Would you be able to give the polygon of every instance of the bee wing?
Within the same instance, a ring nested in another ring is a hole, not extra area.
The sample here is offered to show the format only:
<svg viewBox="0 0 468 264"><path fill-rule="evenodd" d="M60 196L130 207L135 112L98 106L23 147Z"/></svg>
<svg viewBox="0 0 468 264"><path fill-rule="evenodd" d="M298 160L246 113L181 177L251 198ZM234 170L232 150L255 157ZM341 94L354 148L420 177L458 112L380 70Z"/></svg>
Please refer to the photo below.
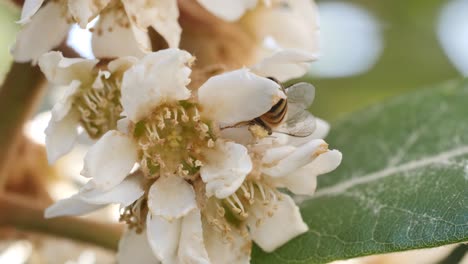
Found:
<svg viewBox="0 0 468 264"><path fill-rule="evenodd" d="M286 91L288 103L288 109L286 121L274 130L277 132L299 137L305 137L311 135L315 131L316 125L315 118L306 110L313 102L315 95L315 88L312 84L301 82L303 83L298 83L286 88Z"/></svg>
<svg viewBox="0 0 468 264"><path fill-rule="evenodd" d="M314 116L310 114L306 109L301 111L297 111L292 115L288 110L288 116L285 122L279 126L274 130L276 132L298 137L306 137L310 135L315 131L316 127L316 121Z"/></svg>
<svg viewBox="0 0 468 264"><path fill-rule="evenodd" d="M288 104L297 106L298 108L307 109L312 103L315 97L315 87L308 83L303 82L292 85L286 88L286 93L288 101Z"/></svg>

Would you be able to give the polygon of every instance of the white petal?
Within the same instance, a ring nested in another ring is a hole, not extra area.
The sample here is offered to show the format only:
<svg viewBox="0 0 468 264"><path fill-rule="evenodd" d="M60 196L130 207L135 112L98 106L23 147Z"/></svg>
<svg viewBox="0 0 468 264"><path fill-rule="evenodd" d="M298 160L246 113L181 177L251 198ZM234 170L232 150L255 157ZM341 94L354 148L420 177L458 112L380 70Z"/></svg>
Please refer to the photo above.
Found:
<svg viewBox="0 0 468 264"><path fill-rule="evenodd" d="M229 21L235 21L242 17L245 12L249 10L254 8L257 4L257 0L226 0L222 1L216 0L198 0L199 3L206 9L215 15L224 20Z"/></svg>
<svg viewBox="0 0 468 264"><path fill-rule="evenodd" d="M174 48L178 47L180 39L181 29L178 22L179 12L177 5L177 1L173 0L123 0L124 5L128 16L135 18L135 27L139 28L146 31L147 28L151 26L166 40L170 47Z"/></svg>
<svg viewBox="0 0 468 264"><path fill-rule="evenodd" d="M303 221L299 209L288 195L283 195L283 199L275 203L271 203L268 205L264 205L260 202L255 202L251 209L249 211L249 216L247 220L251 237L264 251L269 252L273 251L295 237L308 231L308 227ZM267 213L273 211L273 215L270 217ZM277 206L276 210L272 206Z"/></svg>
<svg viewBox="0 0 468 264"><path fill-rule="evenodd" d="M210 261L208 257L208 253L206 251L203 236L201 217L200 211L197 209L193 210L183 218L182 222L180 238L179 246L178 251L178 263L208 264L210 264Z"/></svg>
<svg viewBox="0 0 468 264"><path fill-rule="evenodd" d="M122 57L112 60L107 66L108 70L113 74L118 73L122 73L129 69L132 66L138 62L138 58L130 56L125 56L127 57Z"/></svg>
<svg viewBox="0 0 468 264"><path fill-rule="evenodd" d="M134 230L126 230L120 240L117 255L117 262L120 264L159 264L160 262L153 253L153 252L149 244L148 238L146 232L142 232L141 234L137 234Z"/></svg>
<svg viewBox="0 0 468 264"><path fill-rule="evenodd" d="M209 198L213 195L220 199L226 198L235 192L240 187L251 170L253 165L247 150L244 146L231 142L225 142L218 140L214 149L210 149L203 152L205 159L205 164L201 167L200 172L201 178L206 184L206 194Z"/></svg>
<svg viewBox="0 0 468 264"><path fill-rule="evenodd" d="M123 24L130 24L126 15L122 9L112 8L105 12L101 12L99 20L94 29L94 33L92 39L93 54L98 58L114 58L128 56L142 57L145 53L150 51L151 44L148 35L143 31L138 29L133 26L126 26ZM108 44L112 42L112 46Z"/></svg>
<svg viewBox="0 0 468 264"><path fill-rule="evenodd" d="M131 120L125 117L123 118L118 120L117 123L117 127L118 131L119 131L125 134L130 134L130 130Z"/></svg>
<svg viewBox="0 0 468 264"><path fill-rule="evenodd" d="M249 130L247 125L245 126L235 127L222 129L220 132L220 137L224 139L231 140L237 143L244 145L246 145L254 143L256 139L254 138L252 134Z"/></svg>
<svg viewBox="0 0 468 264"><path fill-rule="evenodd" d="M133 167L138 158L138 152L136 144L132 139L118 131L109 131L100 138L89 150L84 159L84 167L80 174L86 177L92 177L97 189L104 190L109 190L123 181L127 176Z"/></svg>
<svg viewBox="0 0 468 264"><path fill-rule="evenodd" d="M32 19L17 35L16 42L12 49L12 54L16 62L28 62L32 60L35 64L36 61L41 55L59 45L65 38L68 32L70 26L62 15L62 9L59 3L52 1L48 3L36 13Z"/></svg>
<svg viewBox="0 0 468 264"><path fill-rule="evenodd" d="M252 67L252 72L267 77L274 77L280 81L280 82L284 82L291 79L300 77L307 73L310 66L310 62L314 61L317 57L317 55L307 52L301 50L291 49L286 50L278 51L271 56L264 59L259 63Z"/></svg>
<svg viewBox="0 0 468 264"><path fill-rule="evenodd" d="M119 184L113 188L107 191L102 191L98 189L93 188L89 190L80 191L80 197L82 200L91 204L120 204L123 206L128 206L134 202L142 196L145 192L143 188L141 180L143 179L143 175L139 174L140 175L133 175L126 178ZM94 186L93 180L91 180L90 185Z"/></svg>
<svg viewBox="0 0 468 264"><path fill-rule="evenodd" d="M52 116L49 122L48 126L45 131L46 139L45 138L46 148L49 163L52 164L56 161L62 156L70 151L75 143L77 138L77 128L79 120L79 115L77 112L73 111L68 113L68 114L57 121L55 116L54 118L54 112L52 112Z"/></svg>
<svg viewBox="0 0 468 264"><path fill-rule="evenodd" d="M81 83L80 81L75 80L70 83L70 85L63 87L59 87L65 90L63 97L53 106L52 113L52 117L56 123L57 122L58 122L64 118L70 112L74 97L79 90Z"/></svg>
<svg viewBox="0 0 468 264"><path fill-rule="evenodd" d="M285 158L296 150L296 148L292 146L286 145L287 146L283 146L274 148L270 148L265 151L263 156L262 159L262 163L267 165L274 164Z"/></svg>
<svg viewBox="0 0 468 264"><path fill-rule="evenodd" d="M319 154L325 150L328 145L324 141L320 139L316 139L309 142L295 149L295 151L275 164L267 164L262 168L262 172L270 176L275 177L282 177L287 175L312 162Z"/></svg>
<svg viewBox="0 0 468 264"><path fill-rule="evenodd" d="M48 52L40 57L39 61L39 65L41 70L49 81L55 84L60 85L69 85L72 81L77 80L84 84L93 80L95 76L92 71L98 61L78 58L64 58L61 52Z"/></svg>
<svg viewBox="0 0 468 264"><path fill-rule="evenodd" d="M68 10L70 14L79 25L83 30L91 20L96 17L103 8L107 6L110 0L68 0Z"/></svg>
<svg viewBox="0 0 468 264"><path fill-rule="evenodd" d="M174 176L160 177L151 187L148 194L148 205L149 209L153 215L162 217L170 221L175 218L176 219L185 215L195 208L197 207L195 196L195 192L192 186L180 177L173 175Z"/></svg>
<svg viewBox="0 0 468 264"><path fill-rule="evenodd" d="M332 150L327 152L320 155L313 161L309 164L299 169L284 177L274 179L278 185L278 187L283 187L287 188L292 192L299 195L312 195L315 191L317 183L316 177L320 175L328 173L334 170L338 167L341 162L342 158L342 153L336 150Z"/></svg>
<svg viewBox="0 0 468 264"><path fill-rule="evenodd" d="M282 98L286 98L284 94L280 89L280 86L275 82L266 78L258 76L252 73L247 69L241 69L212 77L201 86L198 92L199 101L203 108L203 115L221 123L234 124L243 121L247 121L260 116L270 110L272 106Z"/></svg>
<svg viewBox="0 0 468 264"><path fill-rule="evenodd" d="M258 55L259 59L266 57L279 49L298 49L310 52L316 55L319 51L319 36L318 13L314 1L306 0L289 0L283 4L277 4L272 7L260 6L256 8L254 12L248 13L241 21L247 31L254 36L256 36L258 41L264 43L264 49Z"/></svg>
<svg viewBox="0 0 468 264"><path fill-rule="evenodd" d="M44 0L25 0L23 6L21 14L21 17L18 23L23 24L30 22L31 17L38 11L42 4L43 4Z"/></svg>
<svg viewBox="0 0 468 264"><path fill-rule="evenodd" d="M232 239L227 240L220 231L213 228L213 226L204 222L203 228L204 232L204 238L206 249L208 253L210 259L213 264L250 264L251 245L251 241L236 230L232 230L229 234Z"/></svg>
<svg viewBox="0 0 468 264"><path fill-rule="evenodd" d="M190 81L190 77L191 70L187 65L194 59L188 52L176 49L167 49L152 53L147 55L138 63L129 69L124 75L122 83L122 104L124 109L128 116L133 122L137 122L153 111L154 108L165 102L174 102L180 100L187 100L190 96L190 92L186 87Z"/></svg>
<svg viewBox="0 0 468 264"><path fill-rule="evenodd" d="M87 214L102 208L107 205L101 205L91 204L84 201L80 199L79 194L76 194L66 199L60 200L55 203L46 209L44 215L45 218L52 218L62 216L75 216Z"/></svg>
<svg viewBox="0 0 468 264"><path fill-rule="evenodd" d="M166 263L175 263L175 260L179 243L180 236L182 225L182 219L177 219L171 222L168 221L161 217L149 214L148 213L146 223L148 240L153 252L161 262Z"/></svg>

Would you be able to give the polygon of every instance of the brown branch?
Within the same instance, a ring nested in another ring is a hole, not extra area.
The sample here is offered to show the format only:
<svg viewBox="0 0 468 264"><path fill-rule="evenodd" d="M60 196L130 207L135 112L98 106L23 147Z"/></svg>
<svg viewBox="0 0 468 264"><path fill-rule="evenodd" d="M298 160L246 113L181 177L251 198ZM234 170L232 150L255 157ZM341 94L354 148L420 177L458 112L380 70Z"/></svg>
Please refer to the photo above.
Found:
<svg viewBox="0 0 468 264"><path fill-rule="evenodd" d="M29 63L13 63L7 76L0 90L0 127L0 192L3 190L7 180L8 166L14 163L14 153L19 144L20 139L24 123L29 119L40 102L45 89L44 78L38 66L33 66ZM80 57L76 51L64 44L57 48L63 53L65 57Z"/></svg>
<svg viewBox="0 0 468 264"><path fill-rule="evenodd" d="M37 66L32 66L28 63L13 63L13 64L0 90L0 124L0 191L2 190L7 178L6 174L14 156L14 151L18 145L24 123L31 116L37 105L44 91L43 86L44 78L40 70Z"/></svg>
<svg viewBox="0 0 468 264"><path fill-rule="evenodd" d="M74 217L65 217L50 219L44 219L43 214L46 205L24 197L10 193L0 194L0 227L11 227L26 231L52 235L92 244L105 248L113 250L117 250L119 240L122 233L122 225L98 223L85 219Z"/></svg>

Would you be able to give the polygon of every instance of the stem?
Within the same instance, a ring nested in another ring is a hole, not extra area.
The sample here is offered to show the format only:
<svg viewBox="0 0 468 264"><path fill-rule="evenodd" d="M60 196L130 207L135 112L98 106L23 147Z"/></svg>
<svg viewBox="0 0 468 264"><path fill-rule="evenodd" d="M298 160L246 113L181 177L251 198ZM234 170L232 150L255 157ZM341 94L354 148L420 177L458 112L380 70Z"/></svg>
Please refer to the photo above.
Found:
<svg viewBox="0 0 468 264"><path fill-rule="evenodd" d="M101 247L113 250L117 250L120 237L122 233L122 226L115 224L108 224L93 222L85 219L73 217L63 217L52 219L45 219L43 216L45 205L29 199L10 193L0 194L0 227L12 227L27 231L39 232L49 235L54 235L83 242L94 244Z"/></svg>
<svg viewBox="0 0 468 264"><path fill-rule="evenodd" d="M40 101L46 87L44 84L44 78L38 66L33 66L29 63L13 63L7 76L0 90L0 127L0 192L4 189L8 176L8 165L14 164L13 159L15 158L14 151L19 144L19 139L21 138L23 126L33 113ZM62 52L64 56L73 58L80 56L73 49L62 43L57 49Z"/></svg>
<svg viewBox="0 0 468 264"><path fill-rule="evenodd" d="M460 263L461 261L468 252L468 245L466 244L460 244L445 258L437 263L438 264L445 264Z"/></svg>
<svg viewBox="0 0 468 264"><path fill-rule="evenodd" d="M2 146L0 153L0 191L2 190L7 179L8 164L11 164L12 153L19 142L23 125L33 112L43 92L43 83L44 79L38 66L33 67L28 63L14 63L11 68L0 90L0 124L0 146Z"/></svg>

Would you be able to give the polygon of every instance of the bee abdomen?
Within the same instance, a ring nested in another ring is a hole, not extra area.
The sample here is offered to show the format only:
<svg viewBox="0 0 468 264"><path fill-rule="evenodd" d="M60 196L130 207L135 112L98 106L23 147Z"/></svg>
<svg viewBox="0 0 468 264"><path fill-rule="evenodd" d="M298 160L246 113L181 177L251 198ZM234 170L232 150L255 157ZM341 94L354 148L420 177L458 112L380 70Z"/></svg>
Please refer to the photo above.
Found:
<svg viewBox="0 0 468 264"><path fill-rule="evenodd" d="M283 99L282 99L276 103L269 111L261 116L260 119L267 124L273 125L279 125L284 119L286 115L288 106L287 104L287 100Z"/></svg>

